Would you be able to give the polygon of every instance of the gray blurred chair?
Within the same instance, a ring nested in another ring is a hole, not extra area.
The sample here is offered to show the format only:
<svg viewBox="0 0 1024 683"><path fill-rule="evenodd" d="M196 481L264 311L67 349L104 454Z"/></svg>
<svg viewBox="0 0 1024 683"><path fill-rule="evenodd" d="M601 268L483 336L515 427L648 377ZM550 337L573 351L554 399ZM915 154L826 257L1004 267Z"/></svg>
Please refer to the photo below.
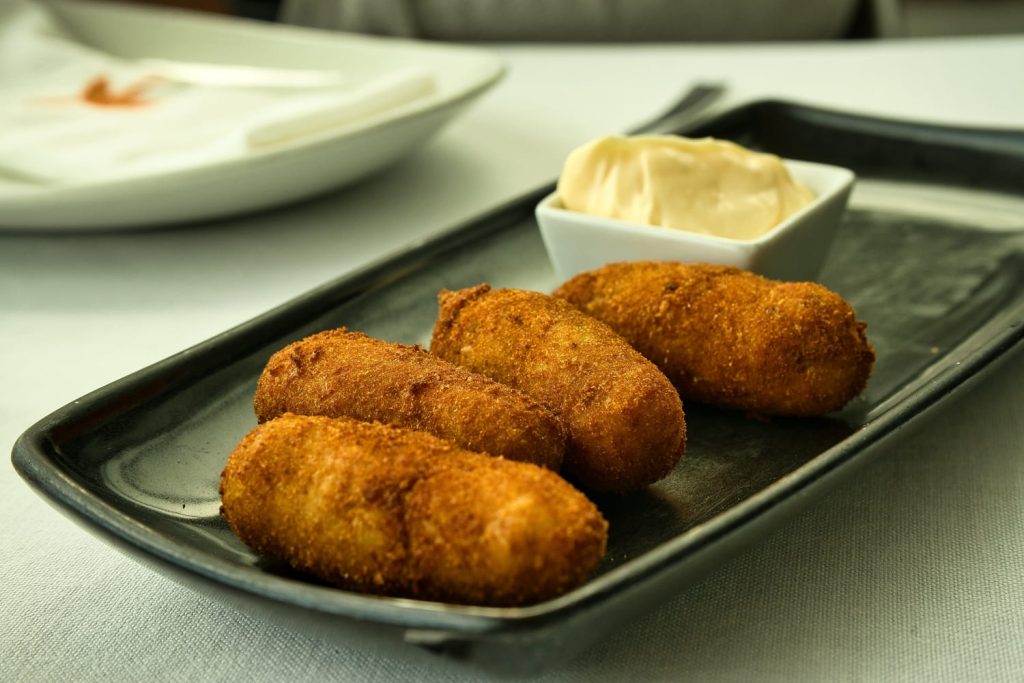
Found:
<svg viewBox="0 0 1024 683"><path fill-rule="evenodd" d="M468 41L632 42L639 41L739 41L820 40L898 32L898 0L452 0L283 0L279 15L281 22L363 33L430 39Z"/></svg>

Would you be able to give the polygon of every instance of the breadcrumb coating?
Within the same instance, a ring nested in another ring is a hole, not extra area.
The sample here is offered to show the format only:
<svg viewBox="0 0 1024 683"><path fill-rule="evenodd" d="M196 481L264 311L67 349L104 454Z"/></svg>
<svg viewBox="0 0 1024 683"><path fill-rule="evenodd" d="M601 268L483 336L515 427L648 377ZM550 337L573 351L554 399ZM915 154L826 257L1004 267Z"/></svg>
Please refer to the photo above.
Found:
<svg viewBox="0 0 1024 683"><path fill-rule="evenodd" d="M466 289L439 293L440 315L432 335L431 352L449 361L515 387L552 409L563 421L569 433L563 471L568 478L587 490L623 492L640 489L666 476L675 466L685 450L685 424L681 400L664 375L604 324L577 311L562 301L537 292L510 289L494 290L485 284Z"/></svg>
<svg viewBox="0 0 1024 683"><path fill-rule="evenodd" d="M684 399L766 415L817 416L838 410L864 390L876 356L852 307L837 294L816 283L774 281L733 267L669 262L614 263L573 277L553 293L588 315L609 325L668 376Z"/></svg>
<svg viewBox="0 0 1024 683"><path fill-rule="evenodd" d="M558 475L543 467L472 453L427 433L350 419L286 414L254 428L234 449L220 478L221 512L236 536L259 553L285 560L295 568L342 587L358 591L456 603L501 606L524 605L555 597L582 584L604 556L608 524L594 505Z"/></svg>
<svg viewBox="0 0 1024 683"><path fill-rule="evenodd" d="M345 416L365 421L377 421L429 432L471 450L542 465L557 471L561 465L566 444L566 430L555 414L528 396L479 374L472 373L424 351L421 347L387 342L341 328L321 332L286 346L271 357L258 381L253 405L260 423L288 412L333 417Z"/></svg>

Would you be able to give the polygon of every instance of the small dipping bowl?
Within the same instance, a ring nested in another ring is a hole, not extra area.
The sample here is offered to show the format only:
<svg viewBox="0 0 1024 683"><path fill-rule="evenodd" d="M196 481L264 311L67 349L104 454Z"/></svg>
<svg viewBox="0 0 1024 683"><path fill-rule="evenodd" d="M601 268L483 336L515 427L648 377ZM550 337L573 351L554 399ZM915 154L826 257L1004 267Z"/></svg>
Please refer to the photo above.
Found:
<svg viewBox="0 0 1024 683"><path fill-rule="evenodd" d="M597 268L612 262L651 260L709 263L734 266L775 279L793 281L814 280L823 265L848 201L855 177L848 168L787 159L782 161L793 178L807 186L816 196L812 202L760 237L752 240L736 240L657 226L639 224L566 210L556 192L545 197L535 209L544 244L559 279L564 281L579 273Z"/></svg>

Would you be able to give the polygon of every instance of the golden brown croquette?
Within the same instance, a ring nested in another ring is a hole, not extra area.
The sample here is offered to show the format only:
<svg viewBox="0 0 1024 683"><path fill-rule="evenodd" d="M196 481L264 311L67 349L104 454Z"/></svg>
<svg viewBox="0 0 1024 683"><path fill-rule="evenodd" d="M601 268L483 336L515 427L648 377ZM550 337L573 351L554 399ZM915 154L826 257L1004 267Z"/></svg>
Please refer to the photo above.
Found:
<svg viewBox="0 0 1024 683"><path fill-rule="evenodd" d="M387 342L341 328L321 332L291 344L272 355L258 381L253 405L260 423L288 412L307 415L346 416L365 421L377 421L424 431L452 441L466 449L542 465L557 471L561 465L566 443L566 430L554 413L522 393L438 358L417 346Z"/></svg>
<svg viewBox="0 0 1024 683"><path fill-rule="evenodd" d="M685 425L681 401L666 377L608 327L561 301L540 293L515 289L492 290L487 284L439 295L440 315L433 333L430 351L440 357L514 387L551 408L564 421L569 435L563 468L565 475L586 489L622 492L640 489L664 477L677 464L685 449Z"/></svg>
<svg viewBox="0 0 1024 683"><path fill-rule="evenodd" d="M816 416L838 410L863 390L874 364L874 352L866 337L864 323L857 320L854 310L839 295L816 283L774 281L733 267L669 262L615 263L571 278L553 294L608 325L667 374L684 399L767 415Z"/></svg>
<svg viewBox="0 0 1024 683"><path fill-rule="evenodd" d="M349 419L287 414L257 426L235 447L220 478L221 512L238 538L260 553L285 560L299 570L344 588L386 595L469 604L507 606L534 603L557 596L583 583L602 558L607 540L607 523L593 504L552 471L539 466L472 453L427 433Z"/></svg>

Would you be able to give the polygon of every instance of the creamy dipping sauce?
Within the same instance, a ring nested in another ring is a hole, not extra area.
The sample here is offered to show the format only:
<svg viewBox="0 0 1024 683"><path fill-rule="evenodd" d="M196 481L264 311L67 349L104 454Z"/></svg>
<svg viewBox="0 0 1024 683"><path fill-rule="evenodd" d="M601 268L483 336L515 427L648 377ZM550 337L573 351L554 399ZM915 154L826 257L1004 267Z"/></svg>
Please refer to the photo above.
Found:
<svg viewBox="0 0 1024 683"><path fill-rule="evenodd" d="M565 209L592 215L740 240L750 240L759 237L814 200L814 195L807 187L793 180L778 156L754 152L727 141L654 135L629 137L610 136L597 139L573 151L568 157L556 189Z"/></svg>

